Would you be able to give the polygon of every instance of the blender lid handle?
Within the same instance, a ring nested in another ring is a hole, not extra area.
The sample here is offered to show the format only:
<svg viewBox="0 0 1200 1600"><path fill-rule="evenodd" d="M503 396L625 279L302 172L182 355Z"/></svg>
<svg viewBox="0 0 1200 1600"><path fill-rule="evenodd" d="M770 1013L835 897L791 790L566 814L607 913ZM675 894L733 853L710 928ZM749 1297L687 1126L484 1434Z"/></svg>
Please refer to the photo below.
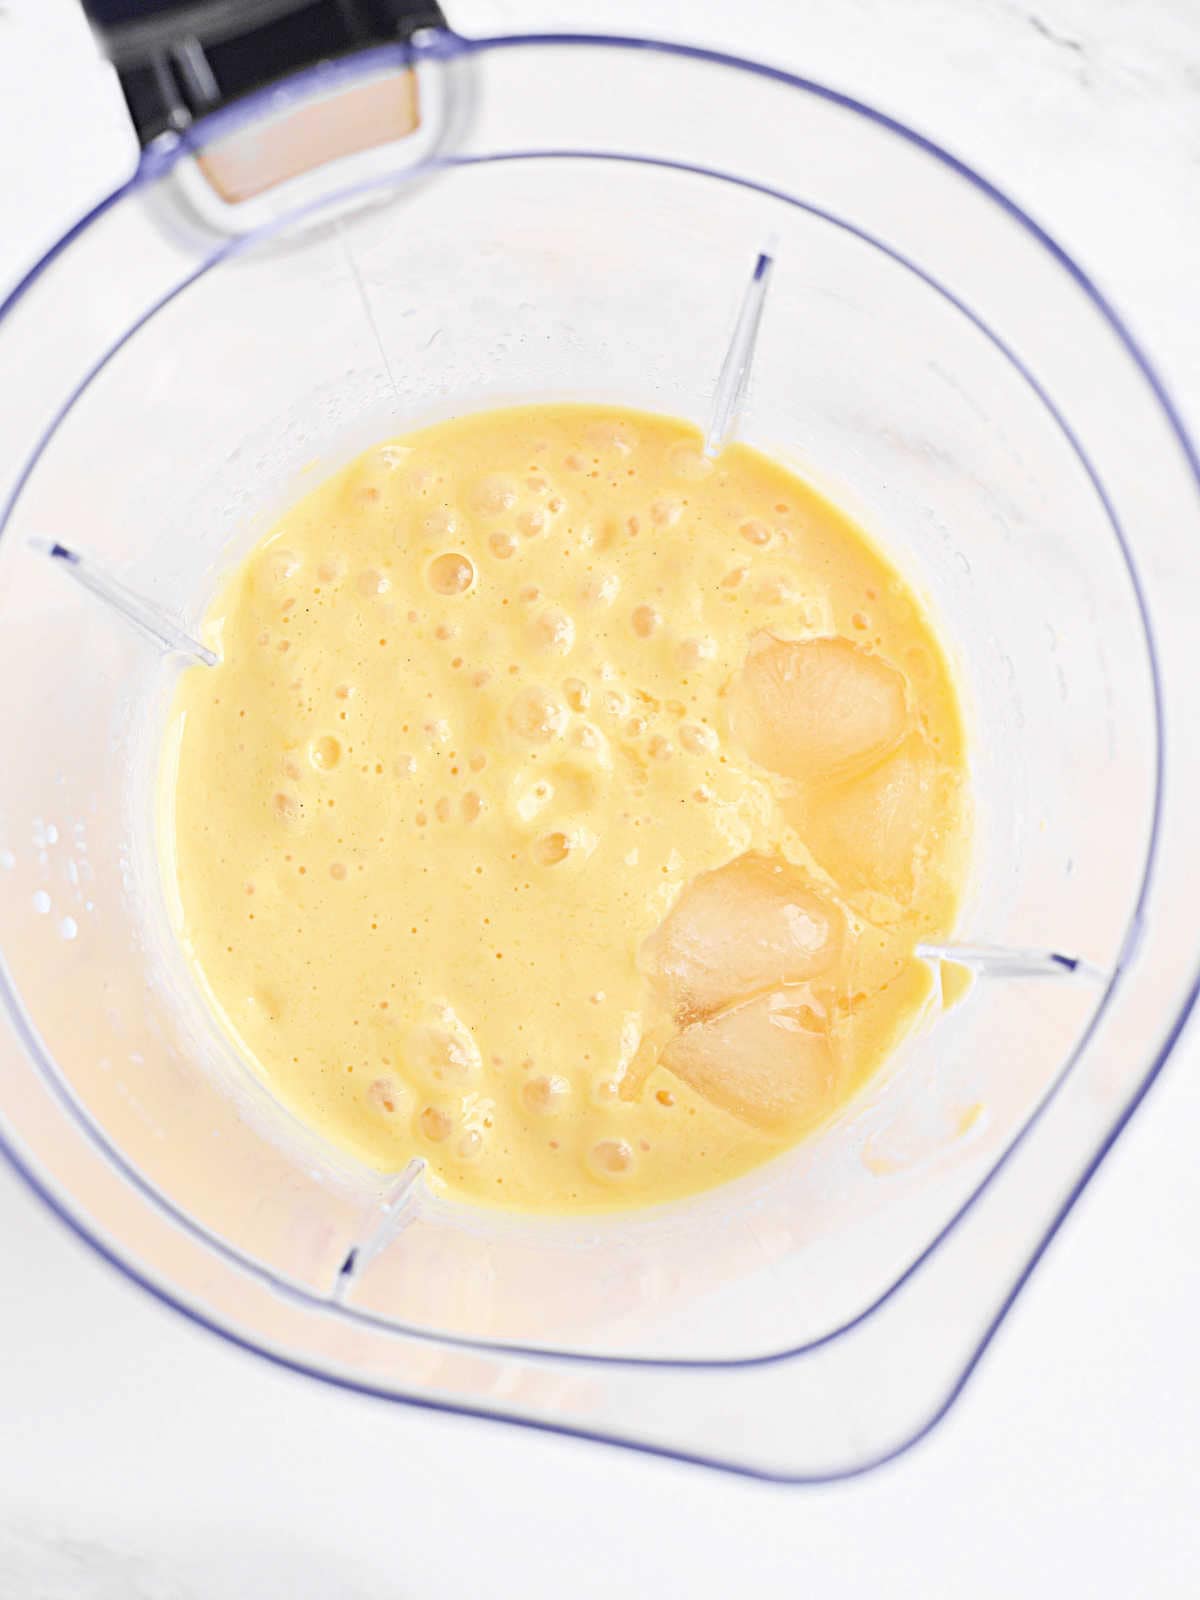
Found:
<svg viewBox="0 0 1200 1600"><path fill-rule="evenodd" d="M102 49L115 68L142 148L164 133L181 131L197 118L297 71L340 56L408 38L419 29L448 27L437 0L81 0Z"/></svg>

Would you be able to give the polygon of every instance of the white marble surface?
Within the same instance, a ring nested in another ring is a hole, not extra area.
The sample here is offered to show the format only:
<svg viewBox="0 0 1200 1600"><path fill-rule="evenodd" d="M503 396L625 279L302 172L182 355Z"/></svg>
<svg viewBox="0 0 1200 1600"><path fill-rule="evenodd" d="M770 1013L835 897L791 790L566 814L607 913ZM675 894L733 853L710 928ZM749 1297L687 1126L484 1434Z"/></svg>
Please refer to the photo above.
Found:
<svg viewBox="0 0 1200 1600"><path fill-rule="evenodd" d="M778 1491L530 1434L442 1419L344 1396L271 1369L188 1327L120 1280L55 1224L5 1170L0 1182L0 1595L26 1600L168 1600L388 1596L716 1596L754 1585L757 1595L1017 1596L1192 1596L1200 1590L1200 1540L1193 1496L1200 1459L1200 1375L1194 1355L1200 1308L1200 1042L1194 1030L1055 1244L953 1414L921 1448L868 1479L820 1490ZM1200 413L1200 6L1183 0L843 0L836 6L745 0L706 17L694 0L451 0L451 14L465 32L552 22L695 38L782 62L871 100L934 135L1007 187L1085 261L1128 313L1195 422ZM8 282L119 172L129 149L111 88L65 0L9 0L0 6L0 282Z"/></svg>

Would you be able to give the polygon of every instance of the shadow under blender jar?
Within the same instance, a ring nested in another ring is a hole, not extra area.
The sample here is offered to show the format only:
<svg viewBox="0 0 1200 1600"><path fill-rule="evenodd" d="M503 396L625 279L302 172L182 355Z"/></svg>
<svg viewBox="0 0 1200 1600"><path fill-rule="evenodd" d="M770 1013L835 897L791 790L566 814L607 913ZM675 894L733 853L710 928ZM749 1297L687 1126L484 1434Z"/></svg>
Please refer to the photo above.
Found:
<svg viewBox="0 0 1200 1600"><path fill-rule="evenodd" d="M116 26L106 36L144 143L136 172L41 261L4 308L0 445L0 990L8 1035L0 1064L0 1126L8 1156L39 1194L110 1261L196 1321L299 1371L378 1396L576 1433L794 1481L859 1471L916 1439L949 1404L1049 1235L1161 1065L1193 1000L1197 937L1196 731L1188 687L1198 595L1196 458L1157 378L1096 288L1031 220L961 163L869 107L773 69L681 46L605 37L462 39L440 25L406 29L377 6L328 7L356 36L287 34L288 7L265 5L255 38L171 31L171 17ZM550 398L618 402L706 422L732 397L737 435L792 464L860 518L927 599L952 654L970 722L976 863L955 943L991 947L967 1000L909 1041L870 1088L817 1136L739 1182L672 1207L583 1219L528 1218L437 1201L418 1180L356 1168L282 1111L212 1022L172 938L155 847L155 769L168 699L220 578L307 483L375 441L466 409ZM751 278L761 252L772 257L765 296Z"/></svg>

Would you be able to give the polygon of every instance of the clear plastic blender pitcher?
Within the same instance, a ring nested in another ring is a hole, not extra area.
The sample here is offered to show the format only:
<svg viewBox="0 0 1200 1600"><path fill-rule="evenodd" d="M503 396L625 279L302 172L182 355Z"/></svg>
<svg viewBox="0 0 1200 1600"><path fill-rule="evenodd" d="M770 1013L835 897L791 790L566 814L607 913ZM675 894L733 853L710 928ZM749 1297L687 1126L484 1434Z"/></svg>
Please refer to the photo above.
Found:
<svg viewBox="0 0 1200 1600"><path fill-rule="evenodd" d="M124 75L145 144L136 172L39 263L3 310L0 453L0 991L10 1036L0 1060L0 1126L7 1155L49 1205L115 1266L199 1323L292 1369L378 1397L522 1423L797 1482L852 1473L902 1450L944 1413L1060 1220L1165 1060L1195 997L1200 731L1192 708L1200 550L1196 455L1153 370L1096 287L1044 232L990 184L907 128L818 84L703 50L603 36L467 39L433 28L344 51L224 97L205 38L152 40L157 76ZM975 876L957 936L979 969L968 999L910 1040L872 1087L816 1137L739 1182L683 1204L586 1220L521 1217L437 1200L414 1172L379 1176L324 1147L272 1099L211 1019L175 946L158 862L155 773L168 700L218 580L304 486L374 441L465 409L546 398L620 402L706 421L733 394L739 435L787 461L858 515L923 592L953 651L969 713L977 813ZM747 286L761 252L774 261L765 297Z"/></svg>

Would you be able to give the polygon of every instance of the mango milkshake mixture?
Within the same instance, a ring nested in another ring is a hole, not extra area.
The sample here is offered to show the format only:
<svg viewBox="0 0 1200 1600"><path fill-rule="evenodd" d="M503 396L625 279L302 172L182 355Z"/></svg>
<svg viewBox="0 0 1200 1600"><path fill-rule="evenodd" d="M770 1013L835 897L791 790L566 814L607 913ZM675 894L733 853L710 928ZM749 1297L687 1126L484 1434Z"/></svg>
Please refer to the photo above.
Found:
<svg viewBox="0 0 1200 1600"><path fill-rule="evenodd" d="M707 461L696 429L677 420L605 407L552 405L473 414L371 449L298 502L233 574L206 622L219 665L185 672L172 713L164 849L177 892L181 939L211 1005L275 1096L331 1141L385 1171L422 1156L435 1191L470 1202L565 1214L650 1204L710 1188L771 1158L827 1120L873 1074L929 1001L933 977L913 946L950 935L967 864L969 827L963 727L953 679L929 621L903 580L852 522L787 470L740 444Z"/></svg>

